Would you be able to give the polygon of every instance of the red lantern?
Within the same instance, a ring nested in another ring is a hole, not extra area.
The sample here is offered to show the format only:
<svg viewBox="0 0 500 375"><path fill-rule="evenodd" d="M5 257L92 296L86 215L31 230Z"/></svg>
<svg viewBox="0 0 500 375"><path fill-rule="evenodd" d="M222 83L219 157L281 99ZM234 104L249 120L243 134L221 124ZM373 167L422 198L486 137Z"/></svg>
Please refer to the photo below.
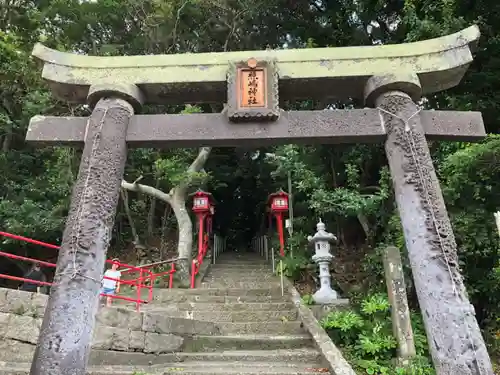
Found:
<svg viewBox="0 0 500 375"><path fill-rule="evenodd" d="M210 212L210 200L211 194L202 191L198 191L194 194L193 201L193 212L198 213L206 213Z"/></svg>
<svg viewBox="0 0 500 375"><path fill-rule="evenodd" d="M280 212L284 212L288 211L288 194L281 190L276 193L270 195L269 198L271 205L271 211L274 213Z"/></svg>
<svg viewBox="0 0 500 375"><path fill-rule="evenodd" d="M198 231L198 256L192 261L191 280L191 288L194 288L195 284L195 278L199 271L205 257L208 251L209 243L209 237L212 230L212 217L215 212L212 194L199 190L193 194L193 211L196 215L198 219L199 230Z"/></svg>
<svg viewBox="0 0 500 375"><path fill-rule="evenodd" d="M269 197L269 201L271 213L276 217L278 234L280 243L280 253L283 258L284 254L284 244L283 221L283 214L288 211L288 194L282 190L281 190L276 193L271 194Z"/></svg>

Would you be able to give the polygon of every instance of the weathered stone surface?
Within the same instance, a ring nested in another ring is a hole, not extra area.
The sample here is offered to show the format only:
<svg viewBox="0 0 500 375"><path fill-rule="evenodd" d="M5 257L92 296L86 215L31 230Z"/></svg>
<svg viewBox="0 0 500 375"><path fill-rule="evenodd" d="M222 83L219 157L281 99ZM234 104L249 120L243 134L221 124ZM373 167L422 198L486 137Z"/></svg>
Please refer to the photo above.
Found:
<svg viewBox="0 0 500 375"><path fill-rule="evenodd" d="M2 299L0 302L0 312L13 313L13 314L22 315L30 311L32 305L31 301L32 297L32 293L22 291L13 289L4 290L0 296Z"/></svg>
<svg viewBox="0 0 500 375"><path fill-rule="evenodd" d="M129 347L132 351L133 350L143 351L145 347L145 332L141 331L130 331Z"/></svg>
<svg viewBox="0 0 500 375"><path fill-rule="evenodd" d="M410 314L406 292L406 286L404 278L403 266L400 251L397 247L389 246L384 250L383 259L384 268L389 300L391 304L391 312L393 331L394 336L398 343L398 357L403 360L416 356L416 352Z"/></svg>
<svg viewBox="0 0 500 375"><path fill-rule="evenodd" d="M183 335L192 335L196 334L205 335L215 334L219 333L219 329L216 324L211 322L188 319L171 317L164 316L160 314L148 313L144 313L142 330L146 332L169 333Z"/></svg>
<svg viewBox="0 0 500 375"><path fill-rule="evenodd" d="M42 318L44 315L48 299L48 296L44 294L34 293L33 292L32 299L32 304L30 312L31 316L35 317L36 318Z"/></svg>
<svg viewBox="0 0 500 375"><path fill-rule="evenodd" d="M250 57L247 61L234 62L229 64L229 68L227 76L227 115L230 120L236 122L243 122L251 120L256 121L274 121L279 118L281 112L279 109L279 77L275 62L274 60L258 61Z"/></svg>
<svg viewBox="0 0 500 375"><path fill-rule="evenodd" d="M35 345L14 340L5 338L0 338L0 361L31 362L35 349Z"/></svg>
<svg viewBox="0 0 500 375"><path fill-rule="evenodd" d="M285 286L289 292L291 301L297 306L299 315L303 323L305 329L311 334L314 341L319 350L324 357L330 369L336 375L356 375L355 371L345 359L341 351L336 346L327 334L321 327L310 309L302 303L300 294L289 280L285 277Z"/></svg>
<svg viewBox="0 0 500 375"><path fill-rule="evenodd" d="M27 343L35 344L37 343L40 330L41 323L41 319L36 319L32 317L28 316L23 316L14 314L10 314L9 321L7 329L5 333L5 338L12 339Z"/></svg>
<svg viewBox="0 0 500 375"><path fill-rule="evenodd" d="M107 96L99 101L89 119L86 134L86 145L82 154L78 177L73 189L72 198L60 249L54 281L45 314L38 344L35 353L31 372L41 374L61 375L70 373L74 375L85 375L92 341L92 335L99 303L98 299L107 251L111 237L127 153L126 139L127 127L134 108L126 101ZM127 329L125 337L127 341L129 337ZM122 347L121 341L117 346Z"/></svg>
<svg viewBox="0 0 500 375"><path fill-rule="evenodd" d="M125 351L129 349L130 332L128 329L112 327L102 326L98 325L94 331L93 342L92 347L96 349L107 349Z"/></svg>
<svg viewBox="0 0 500 375"><path fill-rule="evenodd" d="M435 367L438 374L492 375L493 371L490 359L476 319L473 306L470 304L459 268L456 243L438 180L418 112L417 106L406 93L395 91L391 91L380 95L375 104L382 109L382 124L386 128L388 136L385 147L393 182L396 201L404 230L406 247L413 272L413 278L429 341L429 345Z"/></svg>
<svg viewBox="0 0 500 375"><path fill-rule="evenodd" d="M4 288L0 288L0 312L6 312L8 311L4 311L3 307L5 306L6 302L7 298L6 300L7 293L9 289Z"/></svg>
<svg viewBox="0 0 500 375"><path fill-rule="evenodd" d="M242 290L208 290L188 291L184 294L199 296L222 293L222 303L194 304L185 303L178 306L168 303L168 307L175 307L179 310L189 308L208 319L220 317L227 320L240 319L264 320L264 323L244 323L233 326L244 335L233 334L229 335L213 334L213 322L187 322L183 319L157 320L162 330L176 330L183 334L160 333L129 330L128 325L115 319L130 320L130 316L141 315L134 313L123 313L118 309L103 309L99 318L99 323L94 330L95 340L90 355L90 363L99 366L96 371L89 367L87 373L97 374L112 373L129 375L135 371L150 373L165 371L165 366L172 368L182 368L181 373L191 373L187 367L192 368L195 374L212 369L218 372L223 362L224 372L233 373L244 371L249 374L266 372L275 373L278 366L281 372L280 364L286 362L286 373L306 373L293 371L301 367L309 369L315 367L323 368L322 357L314 347L309 335L303 332L299 335L272 335L271 326L290 328L281 319L296 311L293 304L280 296L281 302L268 305L262 302L249 305L237 300L237 294ZM19 358L19 365L27 369L35 346L27 344L24 348L24 358L10 352L10 347L0 346L0 361L4 359ZM9 365L0 364L2 374L11 375ZM235 294L230 303L223 303L228 294ZM13 348L17 348L20 342L9 339ZM257 290L258 297L265 297L263 290ZM157 308L163 307L154 303L146 307ZM150 315L146 319L146 324L153 323ZM271 272L269 268L261 270L262 274ZM292 323L292 328L299 328L299 323ZM268 289L267 294L273 293L274 289ZM157 315L162 316L163 312L159 311ZM193 327L193 323L202 325ZM191 333L196 330L196 336Z"/></svg>
<svg viewBox="0 0 500 375"><path fill-rule="evenodd" d="M126 328L132 330L140 330L142 326L142 313L123 308L108 308L104 307L99 310L96 318L96 322L106 326L122 328Z"/></svg>
<svg viewBox="0 0 500 375"><path fill-rule="evenodd" d="M184 341L182 337L176 335L170 334L162 334L147 332L145 335L145 341L144 352L149 353L164 353L177 351L181 348Z"/></svg>
<svg viewBox="0 0 500 375"><path fill-rule="evenodd" d="M3 337L7 331L9 320L10 315L7 313L1 313L0 311L0 337Z"/></svg>
<svg viewBox="0 0 500 375"><path fill-rule="evenodd" d="M385 131L380 124L380 112L375 109L355 109L353 110L318 111L290 111L282 113L279 120L271 124L251 123L233 124L228 121L223 114L212 113L208 114L164 115L137 115L132 117L127 134L128 147L155 147L159 148L178 147L196 147L201 144L214 147L229 146L254 145L258 146L291 143L332 143L383 142L386 137ZM429 111L422 111L421 117L427 139L432 140L447 140L478 141L486 136L481 112ZM87 118L79 117L64 117L36 116L31 119L26 138L30 143L42 146L47 145L82 146L87 122Z"/></svg>
<svg viewBox="0 0 500 375"><path fill-rule="evenodd" d="M272 320L275 321L279 320L294 321L297 319L297 312L295 308L288 311L233 311L229 310L223 311L198 311L194 310L188 311L166 311L164 314L171 317L177 317L189 319L193 319L212 322L255 322L268 321ZM160 313L159 309L156 313Z"/></svg>
<svg viewBox="0 0 500 375"><path fill-rule="evenodd" d="M457 85L472 60L472 51L480 35L478 26L473 26L459 32L439 38L418 42L392 45L333 48L291 49L189 54L134 56L104 56L98 57L59 52L37 44L31 54L44 61L43 78L47 80L55 95L64 101L85 103L91 86L100 83L133 83L144 89L145 103L176 104L199 102L226 102L226 77L230 63L253 58L257 60L276 61L280 80L280 100L327 98L352 98L363 99L363 90L366 82L370 76L400 70L416 72L422 82L424 94L443 90Z"/></svg>
<svg viewBox="0 0 500 375"><path fill-rule="evenodd" d="M217 324L222 334L233 335L267 334L278 335L292 335L301 334L305 332L302 327L302 323L298 321L276 321L268 322L264 321L259 323L251 322L240 323L218 322Z"/></svg>

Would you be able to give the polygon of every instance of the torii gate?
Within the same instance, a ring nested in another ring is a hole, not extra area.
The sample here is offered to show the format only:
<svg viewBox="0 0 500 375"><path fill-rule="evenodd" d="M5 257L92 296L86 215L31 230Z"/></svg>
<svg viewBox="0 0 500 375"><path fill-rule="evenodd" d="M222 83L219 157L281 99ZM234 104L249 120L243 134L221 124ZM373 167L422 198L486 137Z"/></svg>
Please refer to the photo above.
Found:
<svg viewBox="0 0 500 375"><path fill-rule="evenodd" d="M36 116L31 121L27 136L27 141L41 145L83 146L83 155L62 242L55 281L49 301L31 371L32 375L84 374L88 359L104 261L111 234L128 147L255 146L292 143L337 143L384 142L414 278L434 364L439 375L493 375L492 366L459 271L455 241L426 140L451 140L476 141L486 137L480 112L420 111L415 103L420 97L457 86L472 60L472 52L480 35L478 28L474 26L454 34L426 41L397 45L147 56L95 57L57 52L37 43L32 54L44 62L43 76L48 82L55 96L72 103L88 103L94 110L89 118ZM375 109L324 111L282 111L279 106L280 101L302 99L359 99ZM221 114L135 115L143 104L181 104L195 102L228 102Z"/></svg>

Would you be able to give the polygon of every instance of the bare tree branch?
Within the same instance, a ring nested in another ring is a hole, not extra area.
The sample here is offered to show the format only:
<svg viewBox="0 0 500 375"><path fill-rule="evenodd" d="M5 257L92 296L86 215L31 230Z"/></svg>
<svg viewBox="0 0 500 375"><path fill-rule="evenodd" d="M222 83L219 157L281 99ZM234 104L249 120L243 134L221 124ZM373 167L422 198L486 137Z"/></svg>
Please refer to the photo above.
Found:
<svg viewBox="0 0 500 375"><path fill-rule="evenodd" d="M151 186L135 183L130 183L122 179L121 187L126 190L131 191L147 194L165 202L171 204L171 196L164 192Z"/></svg>

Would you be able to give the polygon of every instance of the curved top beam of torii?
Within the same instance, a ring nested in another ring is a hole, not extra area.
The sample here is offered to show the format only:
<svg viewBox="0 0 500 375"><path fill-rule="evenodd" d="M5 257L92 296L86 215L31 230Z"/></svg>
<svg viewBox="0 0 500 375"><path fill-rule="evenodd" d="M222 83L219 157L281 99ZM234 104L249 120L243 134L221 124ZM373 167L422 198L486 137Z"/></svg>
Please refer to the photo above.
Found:
<svg viewBox="0 0 500 375"><path fill-rule="evenodd" d="M145 103L179 104L198 102L227 102L226 78L230 62L238 62L254 58L258 60L275 60L280 82L279 92L280 99L337 99L354 98L363 99L363 91L369 76L390 74L396 72L418 73L423 95L451 88L459 83L472 60L472 53L481 33L476 25L456 33L434 39L404 44L352 47L272 50L213 53L130 56L88 56L56 51L37 43L31 54L44 62L43 78L49 82L55 96L66 101L77 103L85 103L91 85L105 83L116 84L131 83L139 86L145 97Z"/></svg>

